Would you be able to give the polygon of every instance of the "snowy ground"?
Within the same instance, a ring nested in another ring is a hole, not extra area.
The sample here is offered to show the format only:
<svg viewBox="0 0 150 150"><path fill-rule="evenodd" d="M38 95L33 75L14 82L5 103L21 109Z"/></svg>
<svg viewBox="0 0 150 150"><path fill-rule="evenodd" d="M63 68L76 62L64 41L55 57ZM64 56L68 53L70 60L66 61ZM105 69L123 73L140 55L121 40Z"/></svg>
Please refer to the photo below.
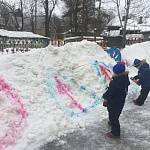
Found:
<svg viewBox="0 0 150 150"><path fill-rule="evenodd" d="M110 149L123 146L130 149L130 142L138 145L140 140L145 144L145 148L149 147L148 138L149 138L148 123L142 120L149 120L149 101L142 107L134 106L131 101L139 94L139 87L133 83L131 85L129 89L129 94L127 98L127 104L121 117L122 137L121 141L111 141L104 138L104 133L108 131L107 122L107 110L101 106L102 100L101 98L98 106L82 114L78 117L68 115L65 110L60 104L64 104L70 108L75 112L81 112L78 108L72 105L72 109L68 100L70 97L64 97L64 95L59 95L56 84L53 77L53 74L62 80L62 75L73 78L75 83L63 80L62 81L71 86L71 94L73 98L86 107L93 103L93 98L90 93L93 91L100 97L104 92L106 87L106 83L103 76L98 76L96 71L93 67L93 62L97 60L104 63L108 66L114 65L115 61L109 57L103 49L93 42L82 41L82 42L69 43L62 47L56 48L49 46L44 49L36 49L26 53L22 54L4 55L0 56L0 87L2 90L0 94L0 150L35 150L40 149L45 150L49 149L53 150L58 149L66 149L70 144L69 150L75 149L80 150L84 149L93 150L93 143L95 147L94 150L99 148ZM133 48L128 47L128 48L124 53L124 57L131 65L131 55L132 59L140 57L135 57L135 52L132 52L132 48L138 51L138 47L144 49L144 53L139 51L140 54L146 56L148 62L150 62L150 56L148 52L147 53L150 42L146 43L137 45ZM24 118L24 122L21 127L16 129L16 123L12 124L13 121L18 121L19 117L18 112L22 112L26 111L28 115ZM130 71L130 77L136 74L137 70L131 66L126 69ZM87 88L84 92L79 90L81 85ZM20 105L18 106L18 97L20 97ZM16 101L16 102L9 100L12 95L11 99ZM13 91L13 95L8 94ZM139 150L140 150L142 145L139 145ZM15 136L9 136L13 134Z"/></svg>
<svg viewBox="0 0 150 150"><path fill-rule="evenodd" d="M121 130L121 139L110 139L104 136L106 132L110 131L110 127L107 124L107 118L103 119L101 119L101 115L97 118L97 122L91 125L77 131L58 138L55 140L46 144L37 150L149 150L150 148L150 96L142 107L138 106L136 106L130 101L132 100L127 100L127 102L124 110L120 118Z"/></svg>

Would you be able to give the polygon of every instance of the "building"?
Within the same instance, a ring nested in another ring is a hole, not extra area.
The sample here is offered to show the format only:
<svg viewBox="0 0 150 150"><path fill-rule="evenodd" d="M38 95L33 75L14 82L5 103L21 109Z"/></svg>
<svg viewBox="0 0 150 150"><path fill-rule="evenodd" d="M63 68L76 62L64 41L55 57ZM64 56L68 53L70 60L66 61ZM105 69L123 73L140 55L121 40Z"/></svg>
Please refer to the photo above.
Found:
<svg viewBox="0 0 150 150"><path fill-rule="evenodd" d="M8 31L3 29L0 29L0 51L2 52L7 51L11 51L13 53L18 51L25 52L23 51L28 51L32 48L41 48L46 47L49 43L50 39L46 37L38 35L39 34L35 34L31 32L12 31Z"/></svg>
<svg viewBox="0 0 150 150"><path fill-rule="evenodd" d="M150 40L149 38L150 34L150 18L144 18L142 22L142 17L138 18L134 18L128 19L128 21L126 29L127 34L127 38L136 38L134 37L138 38L138 34L140 39L142 37L143 41L147 41ZM106 35L109 36L117 36L122 35L122 30L119 19L117 16L116 18L115 18L109 22L107 26L107 30L105 32ZM142 34L143 36L144 37L141 36Z"/></svg>

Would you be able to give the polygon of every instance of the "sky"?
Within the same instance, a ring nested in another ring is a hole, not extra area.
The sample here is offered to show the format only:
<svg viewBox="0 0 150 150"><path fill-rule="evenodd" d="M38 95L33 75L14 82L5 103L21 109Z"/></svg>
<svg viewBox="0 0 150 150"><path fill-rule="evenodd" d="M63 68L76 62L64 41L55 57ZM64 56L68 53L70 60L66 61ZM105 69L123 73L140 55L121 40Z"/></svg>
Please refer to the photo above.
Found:
<svg viewBox="0 0 150 150"><path fill-rule="evenodd" d="M65 4L60 0L59 0L58 4L54 11L54 15L55 13L56 15L61 17L62 13L63 15ZM107 8L113 8L113 10L115 6L114 3L111 3L110 0L104 0L103 4L102 2L102 7L109 9ZM15 4L19 2L19 0L3 0L6 1L11 4ZM98 6L98 3L96 3L96 6Z"/></svg>
<svg viewBox="0 0 150 150"><path fill-rule="evenodd" d="M64 4L61 0L59 0L58 3L59 4L55 7L54 11L55 12L53 13L59 17L61 17L63 14L65 5ZM16 8L18 8L17 5L18 7L19 0L3 0L9 3L7 4L16 5ZM30 1L31 0L29 0L29 1ZM26 0L26 2L27 2L27 1Z"/></svg>
<svg viewBox="0 0 150 150"><path fill-rule="evenodd" d="M133 4L130 10L130 14L131 13L137 16L137 17L144 16L150 16L150 1L148 0L141 0L143 1L134 0L138 2L134 3L134 6ZM113 11L115 14L115 11L117 16L117 11L116 4L113 4L115 3L111 1L113 0L103 0L102 3L102 7L107 10L109 11ZM58 16L59 17L61 17L63 14L65 9L63 8L65 8L65 4L60 0L59 0L58 4L55 9L54 12L54 14ZM124 0L121 0L120 2L122 10L121 13L122 11L122 15L124 11L125 13L124 4ZM17 3L17 1L15 0L5 0L3 1L7 1L11 4ZM44 12L42 11L44 10L40 9L41 11L39 12L40 14ZM96 4L96 7L98 7L98 1Z"/></svg>

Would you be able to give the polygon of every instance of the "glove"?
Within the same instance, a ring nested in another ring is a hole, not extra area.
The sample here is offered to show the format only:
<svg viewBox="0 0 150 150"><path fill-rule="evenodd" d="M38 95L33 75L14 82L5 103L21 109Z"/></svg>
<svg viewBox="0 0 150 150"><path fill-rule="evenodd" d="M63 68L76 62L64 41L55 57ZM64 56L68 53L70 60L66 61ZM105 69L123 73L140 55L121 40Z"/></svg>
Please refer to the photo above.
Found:
<svg viewBox="0 0 150 150"><path fill-rule="evenodd" d="M108 100L104 100L103 102L103 106L106 107L107 107L108 102L106 101Z"/></svg>

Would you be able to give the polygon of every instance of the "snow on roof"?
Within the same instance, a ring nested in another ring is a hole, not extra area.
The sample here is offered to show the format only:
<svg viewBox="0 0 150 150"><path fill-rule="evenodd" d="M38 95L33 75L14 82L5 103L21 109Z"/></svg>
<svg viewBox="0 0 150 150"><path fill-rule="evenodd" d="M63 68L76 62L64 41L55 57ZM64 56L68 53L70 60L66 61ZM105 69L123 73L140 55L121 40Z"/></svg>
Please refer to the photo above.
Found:
<svg viewBox="0 0 150 150"><path fill-rule="evenodd" d="M69 37L65 38L65 40L69 40L81 38L81 36L75 36L73 37Z"/></svg>
<svg viewBox="0 0 150 150"><path fill-rule="evenodd" d="M141 24L140 26L139 24L139 27L142 32L146 32L150 31L150 25Z"/></svg>
<svg viewBox="0 0 150 150"><path fill-rule="evenodd" d="M140 24L138 24L138 20L134 19L128 19L127 28L127 30L141 30L141 32L145 32L150 31L150 18L146 18L146 21L144 23ZM116 17L110 21L107 26L121 26L120 23L119 19L120 18Z"/></svg>
<svg viewBox="0 0 150 150"><path fill-rule="evenodd" d="M112 30L109 32L109 36L119 36L120 34L120 30Z"/></svg>
<svg viewBox="0 0 150 150"><path fill-rule="evenodd" d="M126 39L135 38L139 38L143 39L144 38L143 34L127 34L126 37Z"/></svg>
<svg viewBox="0 0 150 150"><path fill-rule="evenodd" d="M116 17L110 21L107 25L108 26L120 26L120 22L118 17Z"/></svg>
<svg viewBox="0 0 150 150"><path fill-rule="evenodd" d="M0 29L0 36L10 37L13 38L48 38L43 36L37 34L31 33L33 32L18 31L9 31L2 29Z"/></svg>
<svg viewBox="0 0 150 150"><path fill-rule="evenodd" d="M140 27L135 25L136 26L127 26L127 28L126 29L131 31L132 30L140 30Z"/></svg>
<svg viewBox="0 0 150 150"><path fill-rule="evenodd" d="M145 22L144 20L145 25L149 25L150 27L150 18L145 18Z"/></svg>
<svg viewBox="0 0 150 150"><path fill-rule="evenodd" d="M128 19L127 29L132 30L139 30L139 28L137 22L136 22L132 19ZM107 26L121 26L120 23L120 21L118 17L115 18L109 22Z"/></svg>

